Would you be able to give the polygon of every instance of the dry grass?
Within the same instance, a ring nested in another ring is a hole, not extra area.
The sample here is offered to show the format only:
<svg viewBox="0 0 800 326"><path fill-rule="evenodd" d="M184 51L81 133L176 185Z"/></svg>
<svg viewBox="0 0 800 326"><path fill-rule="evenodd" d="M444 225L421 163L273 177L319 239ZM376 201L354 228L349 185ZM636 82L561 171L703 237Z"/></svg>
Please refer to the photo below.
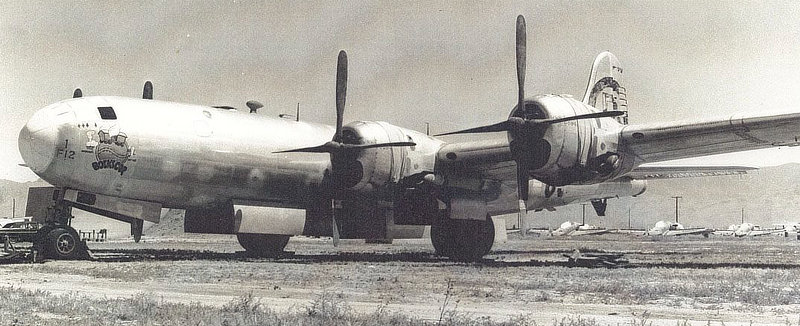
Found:
<svg viewBox="0 0 800 326"><path fill-rule="evenodd" d="M30 291L6 287L0 289L0 320L2 325L143 325L212 325L239 326L262 325L334 325L392 325L396 326L411 325L473 325L477 326L510 325L530 325L526 318L520 317L504 322L496 322L486 318L472 318L467 315L452 313L440 322L422 320L398 313L390 313L379 307L372 313L360 314L353 311L340 294L324 293L306 307L285 312L276 312L263 305L259 299L250 294L239 297L218 308L195 304L179 304L166 302L143 293L125 299L96 300L76 295L56 296L43 291Z"/></svg>
<svg viewBox="0 0 800 326"><path fill-rule="evenodd" d="M465 312L486 313L498 318L565 305L593 305L593 317L602 316L605 312L628 313L624 305L650 309L667 306L703 313L716 311L741 313L794 314L800 302L800 288L795 282L800 270L792 265L800 260L800 241L781 239L699 239L623 240L615 239L515 240L499 246L494 256L499 261L540 261L532 264L498 263L461 264L433 257L429 244L421 241L365 246L361 243L346 243L335 249L322 239L290 242L289 250L296 251L296 256L275 260L246 259L236 255L235 240L179 243L178 251L163 250L174 244L143 244L139 249L179 255L178 259L141 258L123 262L52 262L3 266L2 273L32 277L44 288L60 279L79 285L88 282L107 292L100 294L122 298L95 302L85 298L98 313L79 307L69 308L64 296L48 296L54 301L64 301L58 309L51 308L52 302L34 302L37 312L33 316L54 325L78 316L82 324L100 317L98 325L127 323L135 325L175 324L184 316L203 325L312 324L342 324L361 325L380 320L389 325L422 324L440 324L499 325L503 323ZM569 268L553 262L564 260L560 253L570 253L574 247L588 251L622 251L636 265L631 269ZM215 307L181 304L152 295L132 295L133 291L119 293L115 287L120 284L133 289L148 288L157 293L218 296L221 303L252 290L252 295L239 297L224 305L202 301ZM10 325L5 309L13 311L31 298L14 300L0 292L1 325ZM598 323L591 317L568 315L551 322L556 325L594 325ZM531 324L534 317L540 325L551 323L544 317L523 315L504 322L513 325ZM647 325L650 321L637 315L636 320L624 319L630 324ZM286 309L295 302L305 302L296 310L275 312L270 309ZM777 263L778 268L747 267L762 263ZM126 242L115 246L130 250L138 245ZM393 313L409 307L415 310L409 315ZM84 292L96 301L99 296L88 291ZM680 321L692 315L674 316ZM657 318L669 318L662 311ZM495 314L494 308L508 309ZM24 325L38 324L26 319Z"/></svg>

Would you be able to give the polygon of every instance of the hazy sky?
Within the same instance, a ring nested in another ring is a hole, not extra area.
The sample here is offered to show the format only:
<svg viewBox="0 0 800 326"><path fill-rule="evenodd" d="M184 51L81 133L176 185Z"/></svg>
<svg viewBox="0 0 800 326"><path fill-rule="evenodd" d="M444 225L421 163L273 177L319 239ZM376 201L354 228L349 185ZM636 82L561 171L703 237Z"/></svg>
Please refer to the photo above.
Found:
<svg viewBox="0 0 800 326"><path fill-rule="evenodd" d="M34 176L16 164L21 163L17 149L17 133L34 111L71 95L75 86L83 89L84 95L117 95L139 97L144 80L153 80L156 99L214 105L244 106L245 101L255 98L266 105L261 114L291 113L300 101L303 120L334 123L334 85L337 50L347 49L350 64L346 120L382 120L421 131L428 120L434 133L448 131L504 120L516 100L514 57L514 23L516 15L524 13L528 24L527 93L568 93L582 98L592 59L604 49L615 53L623 64L632 124L723 115L741 111L761 111L799 106L800 94L800 2L720 2L590 1L580 2L534 1L478 3L453 1L414 3L388 1L365 5L358 2L280 2L205 1L132 3L108 1L64 2L0 1L0 108L4 116L0 133L0 178L30 179ZM771 165L800 159L798 149L780 149L716 160L721 163Z"/></svg>

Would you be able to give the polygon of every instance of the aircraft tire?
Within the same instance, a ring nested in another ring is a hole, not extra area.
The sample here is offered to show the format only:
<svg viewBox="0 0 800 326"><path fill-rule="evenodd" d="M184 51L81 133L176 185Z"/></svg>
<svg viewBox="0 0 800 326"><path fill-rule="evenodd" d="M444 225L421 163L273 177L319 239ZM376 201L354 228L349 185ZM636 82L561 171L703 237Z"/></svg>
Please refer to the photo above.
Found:
<svg viewBox="0 0 800 326"><path fill-rule="evenodd" d="M448 218L444 217L435 219L434 223L432 224L430 233L431 241L437 255L448 257L452 255L452 248L451 232L447 232L448 224Z"/></svg>
<svg viewBox="0 0 800 326"><path fill-rule="evenodd" d="M248 254L258 257L263 257L267 258L276 257L282 253L289 240L290 236L286 235L260 234L242 233L238 233L237 238L239 243L245 250Z"/></svg>
<svg viewBox="0 0 800 326"><path fill-rule="evenodd" d="M79 258L84 250L83 245L76 231L70 227L58 226L47 232L41 244L41 249L45 257L50 259L67 260L75 259Z"/></svg>
<svg viewBox="0 0 800 326"><path fill-rule="evenodd" d="M490 251L494 241L494 224L489 216L484 220L456 220L445 218L436 220L432 226L431 231L431 239L437 254L448 257L456 261L469 262L474 262L479 260Z"/></svg>

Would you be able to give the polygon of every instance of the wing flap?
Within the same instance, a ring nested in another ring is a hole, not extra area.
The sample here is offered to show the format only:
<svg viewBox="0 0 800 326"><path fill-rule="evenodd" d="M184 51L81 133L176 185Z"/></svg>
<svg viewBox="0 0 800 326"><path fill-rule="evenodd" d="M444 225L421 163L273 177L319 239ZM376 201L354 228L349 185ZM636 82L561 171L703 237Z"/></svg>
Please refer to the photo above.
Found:
<svg viewBox="0 0 800 326"><path fill-rule="evenodd" d="M640 163L661 161L692 157L782 146L793 146L800 145L800 112L792 112L767 115L736 115L725 118L704 120L626 126L622 131L621 136L623 145L635 155Z"/></svg>
<svg viewBox="0 0 800 326"><path fill-rule="evenodd" d="M735 175L745 174L749 171L756 170L756 167L738 166L668 166L642 165L624 175L633 179L645 180L648 179L667 179L676 178L699 177L712 176Z"/></svg>

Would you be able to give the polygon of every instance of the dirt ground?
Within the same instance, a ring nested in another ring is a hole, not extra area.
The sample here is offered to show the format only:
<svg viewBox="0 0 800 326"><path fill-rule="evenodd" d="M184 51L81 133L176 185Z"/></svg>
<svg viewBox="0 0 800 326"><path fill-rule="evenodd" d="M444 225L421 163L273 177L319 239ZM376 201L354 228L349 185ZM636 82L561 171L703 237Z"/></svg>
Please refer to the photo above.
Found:
<svg viewBox="0 0 800 326"><path fill-rule="evenodd" d="M145 238L139 244L124 240L88 244L95 255L95 261L50 261L42 263L0 264L0 285L30 290L42 290L57 294L79 294L98 299L128 297L141 293L166 301L217 306L250 293L276 312L303 308L322 295L335 295L357 311L370 312L379 309L400 312L428 320L437 320L443 314L457 314L503 320L523 315L541 325L549 325L565 317L590 318L601 324L628 325L634 324L673 325L684 323L702 325L800 324L800 240L780 237L737 239L716 237L654 238L613 235L566 239L511 236L508 242L495 245L492 254L480 263L457 263L435 256L429 240L396 240L391 244L365 244L361 241L343 240L339 247L333 247L330 239L293 238L287 247L287 256L277 259L259 259L246 257L233 236L188 236ZM563 254L571 254L575 248L585 252L622 253L631 264L617 268L569 267Z"/></svg>

